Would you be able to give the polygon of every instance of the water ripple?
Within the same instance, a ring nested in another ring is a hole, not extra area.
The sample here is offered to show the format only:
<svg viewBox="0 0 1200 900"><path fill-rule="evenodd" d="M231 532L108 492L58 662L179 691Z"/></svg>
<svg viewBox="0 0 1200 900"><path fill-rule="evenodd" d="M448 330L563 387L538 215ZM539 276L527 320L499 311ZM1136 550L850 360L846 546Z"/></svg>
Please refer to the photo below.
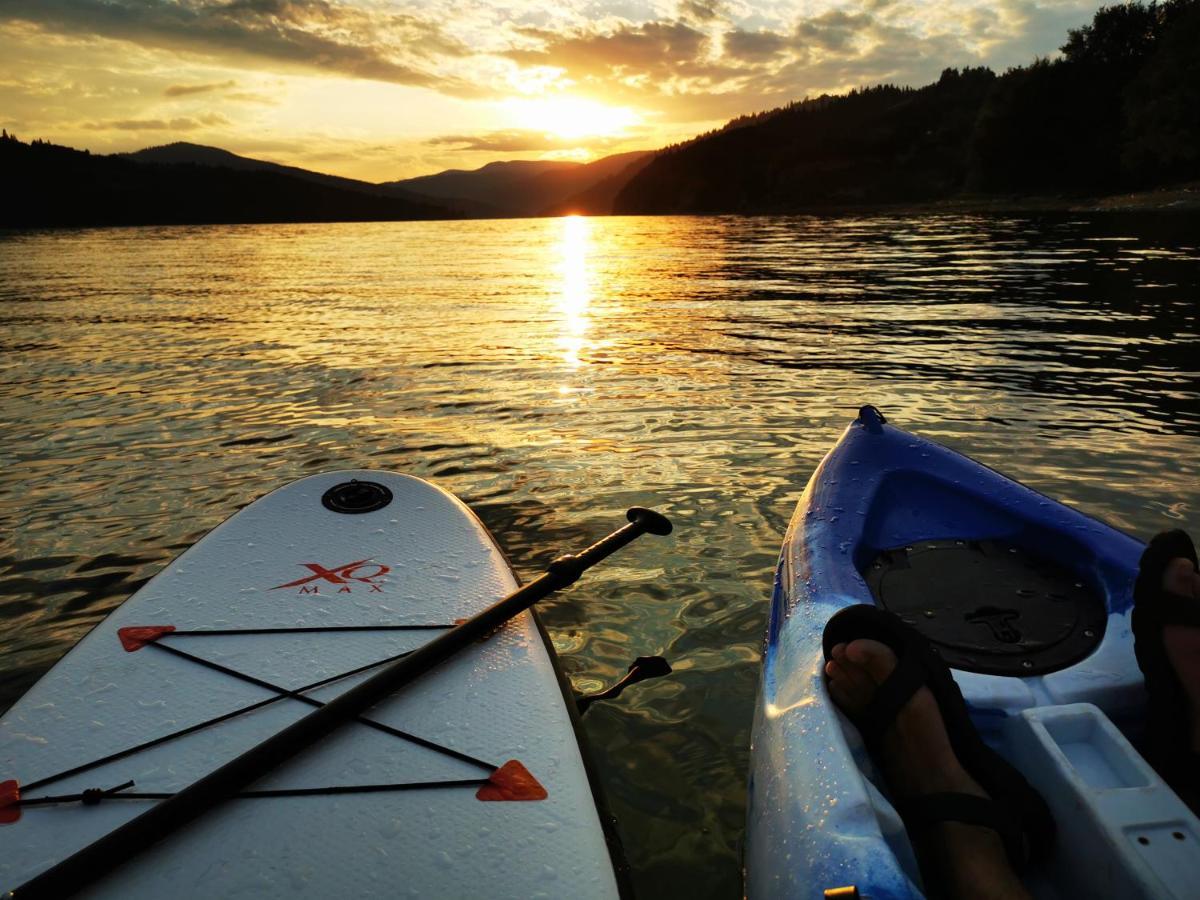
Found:
<svg viewBox="0 0 1200 900"><path fill-rule="evenodd" d="M6 706L93 624L191 542L264 491L318 470L370 466L433 477L471 503L527 578L560 552L607 531L629 504L662 506L678 526L670 544L636 545L545 606L543 617L579 689L615 681L636 655L666 654L676 673L595 708L586 721L643 895L738 897L744 782L759 649L779 541L807 477L861 402L875 402L898 422L958 447L1046 492L1142 535L1179 522L1200 529L1200 229L1188 218L930 216L926 218L632 218L423 223L150 228L0 234L0 654L0 707Z"/></svg>

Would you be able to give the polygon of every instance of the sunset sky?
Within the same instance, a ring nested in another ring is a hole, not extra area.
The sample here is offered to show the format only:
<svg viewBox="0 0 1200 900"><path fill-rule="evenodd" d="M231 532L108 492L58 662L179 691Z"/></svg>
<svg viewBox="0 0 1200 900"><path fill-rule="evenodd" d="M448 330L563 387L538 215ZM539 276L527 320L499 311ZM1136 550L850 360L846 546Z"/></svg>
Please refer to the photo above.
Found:
<svg viewBox="0 0 1200 900"><path fill-rule="evenodd" d="M624 150L652 148L717 126L730 118L815 94L875 83L922 84L934 79L943 67L987 64L999 70L1055 52L1069 29L1086 23L1099 4L1093 0L861 0L853 2L759 0L655 2L642 0L174 0L0 0L0 124L24 139L39 137L96 152L113 152L184 140L323 171L380 181L516 158L590 159Z"/></svg>

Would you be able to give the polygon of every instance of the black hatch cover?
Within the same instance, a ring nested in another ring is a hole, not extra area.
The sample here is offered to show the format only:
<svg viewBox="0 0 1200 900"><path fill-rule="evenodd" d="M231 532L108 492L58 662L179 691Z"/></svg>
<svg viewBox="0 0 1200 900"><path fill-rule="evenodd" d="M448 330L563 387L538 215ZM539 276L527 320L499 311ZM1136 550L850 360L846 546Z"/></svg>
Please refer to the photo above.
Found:
<svg viewBox="0 0 1200 900"><path fill-rule="evenodd" d="M950 667L978 673L1019 676L1042 674L1065 668L1088 655L1101 641L1108 616L1103 597L1073 572L1056 563L1035 556L1017 544L1000 540L946 540L921 542L881 552L863 574L878 605L894 613L926 636Z"/></svg>

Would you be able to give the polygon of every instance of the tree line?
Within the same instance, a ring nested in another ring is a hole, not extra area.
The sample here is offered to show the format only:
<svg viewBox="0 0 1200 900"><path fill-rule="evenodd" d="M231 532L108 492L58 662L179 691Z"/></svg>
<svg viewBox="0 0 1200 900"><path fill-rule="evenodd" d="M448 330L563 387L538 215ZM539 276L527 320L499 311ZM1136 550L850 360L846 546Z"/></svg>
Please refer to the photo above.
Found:
<svg viewBox="0 0 1200 900"><path fill-rule="evenodd" d="M1083 195L1143 188L1200 178L1200 0L1169 0L1147 4L1135 2L1101 8L1089 24L1069 32L1059 57L1012 69L998 76L987 68L945 69L937 82L918 89L884 85L810 99L734 121L721 130L666 149L623 188L614 205L615 213L764 212L816 207L941 200L969 195Z"/></svg>

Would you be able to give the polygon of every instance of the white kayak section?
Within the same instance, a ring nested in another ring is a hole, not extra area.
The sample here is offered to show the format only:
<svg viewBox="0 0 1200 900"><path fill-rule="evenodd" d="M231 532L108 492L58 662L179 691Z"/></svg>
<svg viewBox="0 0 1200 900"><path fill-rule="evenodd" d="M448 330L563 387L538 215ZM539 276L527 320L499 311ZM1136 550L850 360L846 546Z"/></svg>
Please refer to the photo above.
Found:
<svg viewBox="0 0 1200 900"><path fill-rule="evenodd" d="M485 527L457 497L417 478L373 470L315 475L276 490L246 507L190 548L89 633L0 720L0 781L17 780L23 800L109 789L133 780L126 793L174 793L312 711L312 707L290 697L39 788L31 784L150 740L278 696L278 692L171 653L169 647L291 691L413 649L516 589L516 577ZM368 712L366 717L429 743L424 745L352 721L246 790L255 791L488 780L494 769L516 759L545 790L545 799L477 800L478 783L361 793L230 799L89 887L88 897L475 897L506 898L618 896L613 864L554 662L531 614L523 613L489 639L472 646ZM110 798L92 806L73 802L20 808L19 820L0 825L0 890L11 890L149 808L154 801ZM385 508L355 515L329 511L320 502L328 489L353 479L384 485L394 497ZM178 632L399 625L442 626L440 630L381 630L217 635L166 633L139 648L127 628L171 625ZM325 702L375 672L375 668L307 692Z"/></svg>

